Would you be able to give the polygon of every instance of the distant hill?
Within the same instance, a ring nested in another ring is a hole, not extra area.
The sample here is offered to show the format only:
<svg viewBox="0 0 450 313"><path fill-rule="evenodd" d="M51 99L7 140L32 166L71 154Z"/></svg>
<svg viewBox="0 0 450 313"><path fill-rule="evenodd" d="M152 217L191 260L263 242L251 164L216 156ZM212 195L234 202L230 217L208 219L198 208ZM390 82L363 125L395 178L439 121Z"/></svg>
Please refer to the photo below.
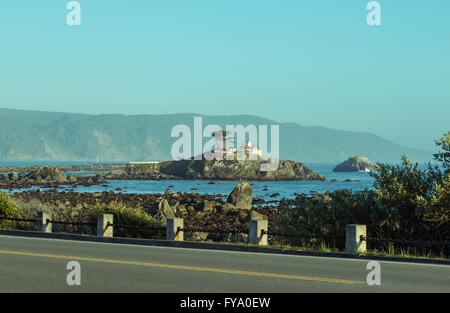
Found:
<svg viewBox="0 0 450 313"><path fill-rule="evenodd" d="M170 160L171 145L177 138L171 138L172 127L179 124L185 124L192 127L195 114L147 115L93 115L0 109L0 160L96 160L97 155L101 161L137 161ZM226 124L280 125L280 158L308 163L339 163L352 156L357 155L367 156L371 161L390 162L399 162L401 155L406 154L413 160L420 162L432 159L431 152L423 151L402 146L372 134L336 130L323 127L306 127L293 123L280 123L255 116L244 115L234 116L203 116L203 125L216 124L225 128Z"/></svg>

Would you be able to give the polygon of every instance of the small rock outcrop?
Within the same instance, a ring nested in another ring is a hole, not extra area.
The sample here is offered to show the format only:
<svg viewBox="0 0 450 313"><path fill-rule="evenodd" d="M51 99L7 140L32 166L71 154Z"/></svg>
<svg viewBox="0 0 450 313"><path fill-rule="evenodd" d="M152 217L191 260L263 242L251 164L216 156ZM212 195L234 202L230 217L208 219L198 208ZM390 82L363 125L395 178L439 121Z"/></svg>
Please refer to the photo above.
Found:
<svg viewBox="0 0 450 313"><path fill-rule="evenodd" d="M77 182L77 177L75 175L71 174L70 174L68 175L67 176L67 181L71 183L73 183Z"/></svg>
<svg viewBox="0 0 450 313"><path fill-rule="evenodd" d="M67 176L62 172L60 168L56 167L37 167L32 169L29 173L23 173L13 172L0 174L0 189L4 189L7 188L11 189L16 188L29 188L32 186L42 186L46 187L76 183L78 180L76 176L72 174L70 174Z"/></svg>
<svg viewBox="0 0 450 313"><path fill-rule="evenodd" d="M368 158L363 156L354 156L339 164L333 169L333 172L367 172L376 170L376 166L371 162L370 162Z"/></svg>
<svg viewBox="0 0 450 313"><path fill-rule="evenodd" d="M252 208L253 195L252 197L252 189L248 183L247 182L243 182L243 183L238 184L230 194L227 199L227 203L233 204L236 208L240 209L249 210Z"/></svg>
<svg viewBox="0 0 450 313"><path fill-rule="evenodd" d="M54 182L62 183L67 181L67 177L62 172L59 168L53 167L41 167L26 175L28 179L37 181Z"/></svg>
<svg viewBox="0 0 450 313"><path fill-rule="evenodd" d="M15 181L19 180L19 176L17 172L11 172L13 173L9 173L8 178L13 181Z"/></svg>

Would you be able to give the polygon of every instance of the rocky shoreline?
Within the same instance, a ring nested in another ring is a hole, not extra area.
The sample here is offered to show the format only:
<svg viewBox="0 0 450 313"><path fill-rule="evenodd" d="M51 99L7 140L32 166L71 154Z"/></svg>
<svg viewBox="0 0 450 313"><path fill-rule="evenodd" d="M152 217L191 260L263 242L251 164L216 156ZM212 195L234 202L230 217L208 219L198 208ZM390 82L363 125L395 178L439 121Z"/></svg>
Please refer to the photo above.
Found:
<svg viewBox="0 0 450 313"><path fill-rule="evenodd" d="M190 193L173 192L168 188L164 194L157 193L153 194L130 194L110 192L95 193L59 192L55 190L43 191L38 190L26 191L9 195L15 206L32 215L41 210L48 212L54 216L61 212L78 212L92 208L98 205L109 205L115 203L122 203L128 207L139 207L165 224L166 218L181 217L185 220L185 227L204 229L205 231L191 232L192 240L228 240L231 234L216 234L208 230L218 230L222 232L233 231L240 232L246 237L249 220L253 218L268 218L271 223L275 222L278 216L278 209L279 201L272 201L266 202L262 199L253 199L252 190L248 183L244 182L237 185L230 195L202 195L194 192ZM293 200L288 200L294 204Z"/></svg>
<svg viewBox="0 0 450 313"><path fill-rule="evenodd" d="M56 188L62 185L73 185L71 186L81 185L106 184L107 175L101 173L79 176L72 174L65 175L58 167L38 167L31 171L20 172L16 171L7 173L0 173L0 189L7 189L12 190L16 189L29 188L33 186L39 186L45 188Z"/></svg>

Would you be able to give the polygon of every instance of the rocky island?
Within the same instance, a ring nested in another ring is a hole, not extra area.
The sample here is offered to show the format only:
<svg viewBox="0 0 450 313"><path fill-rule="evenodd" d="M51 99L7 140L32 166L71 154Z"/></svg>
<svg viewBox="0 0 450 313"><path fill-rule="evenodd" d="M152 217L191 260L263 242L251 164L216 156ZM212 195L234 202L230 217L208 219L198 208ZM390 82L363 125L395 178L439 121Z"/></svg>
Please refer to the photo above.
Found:
<svg viewBox="0 0 450 313"><path fill-rule="evenodd" d="M333 169L333 172L368 172L376 170L376 166L371 162L370 162L368 158L363 156L354 156L339 164Z"/></svg>
<svg viewBox="0 0 450 313"><path fill-rule="evenodd" d="M151 164L132 164L127 166L123 174L114 176L117 179L135 179L138 177L168 177L182 179L217 180L240 180L263 181L313 180L325 181L325 177L315 172L307 167L302 163L294 161L279 160L277 169L270 171L261 171L261 165L266 162L260 158L253 160L248 159L242 160L208 160L204 158L201 160L189 160L169 161Z"/></svg>

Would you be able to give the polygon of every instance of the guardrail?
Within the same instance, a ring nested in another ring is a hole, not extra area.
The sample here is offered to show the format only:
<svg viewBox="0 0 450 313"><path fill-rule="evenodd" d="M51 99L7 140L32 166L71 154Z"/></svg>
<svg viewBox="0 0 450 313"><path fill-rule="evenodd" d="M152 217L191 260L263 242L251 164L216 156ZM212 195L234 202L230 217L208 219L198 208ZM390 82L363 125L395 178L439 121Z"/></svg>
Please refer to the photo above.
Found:
<svg viewBox="0 0 450 313"><path fill-rule="evenodd" d="M177 241L184 241L184 233L203 232L214 234L231 234L242 233L242 231L235 229L226 231L218 229L205 228L185 227L183 218L179 218L167 219L166 227L158 227L135 225L117 224L113 223L113 214L99 214L97 217L97 223L87 222L72 222L52 220L50 215L44 212L38 212L37 219L26 219L2 217L0 215L0 220L6 220L20 222L27 222L36 223L37 231L51 233L53 224L74 225L84 225L97 227L97 236L102 237L113 237L113 230L119 228L156 230L157 231L166 231L166 240ZM366 242L371 241L375 241L411 244L423 243L445 245L450 245L450 241L410 240L392 239L368 237L366 233L366 225L354 224L350 224L346 226L346 241L345 245L347 253L365 253L367 250ZM289 237L298 237L299 234L282 232L270 232L268 229L268 220L250 220L248 231L248 241L250 244L263 246L268 245L268 236Z"/></svg>

